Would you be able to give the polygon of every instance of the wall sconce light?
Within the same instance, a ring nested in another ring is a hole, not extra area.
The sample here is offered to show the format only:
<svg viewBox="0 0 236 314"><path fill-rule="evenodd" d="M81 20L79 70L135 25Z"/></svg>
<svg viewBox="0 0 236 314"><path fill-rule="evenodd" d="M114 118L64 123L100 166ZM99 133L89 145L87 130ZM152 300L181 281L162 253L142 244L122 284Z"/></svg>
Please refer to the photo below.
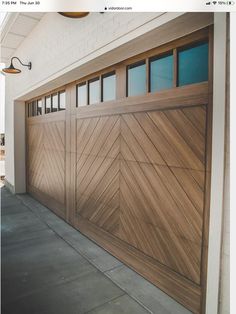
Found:
<svg viewBox="0 0 236 314"><path fill-rule="evenodd" d="M90 13L88 12L58 12L59 14L65 17L74 18L82 18L88 15Z"/></svg>
<svg viewBox="0 0 236 314"><path fill-rule="evenodd" d="M3 68L2 71L6 73L12 74L16 74L21 73L21 70L17 68L16 69L13 65L13 59L17 59L23 67L24 66L28 67L28 68L30 71L32 67L32 63L30 62L27 64L23 64L19 58L17 57L12 57L11 60L10 66L6 68Z"/></svg>

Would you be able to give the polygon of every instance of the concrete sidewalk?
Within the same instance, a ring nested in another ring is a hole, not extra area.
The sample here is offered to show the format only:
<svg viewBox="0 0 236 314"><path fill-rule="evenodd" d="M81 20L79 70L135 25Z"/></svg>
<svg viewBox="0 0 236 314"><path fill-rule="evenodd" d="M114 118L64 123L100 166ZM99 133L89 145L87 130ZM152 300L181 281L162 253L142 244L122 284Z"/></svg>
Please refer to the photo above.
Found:
<svg viewBox="0 0 236 314"><path fill-rule="evenodd" d="M48 209L27 195L14 196L3 186L1 190L2 240L2 314L71 314L88 313L119 314L123 313L132 314L147 313L170 314L187 314L191 313L178 303L130 269L55 215Z"/></svg>

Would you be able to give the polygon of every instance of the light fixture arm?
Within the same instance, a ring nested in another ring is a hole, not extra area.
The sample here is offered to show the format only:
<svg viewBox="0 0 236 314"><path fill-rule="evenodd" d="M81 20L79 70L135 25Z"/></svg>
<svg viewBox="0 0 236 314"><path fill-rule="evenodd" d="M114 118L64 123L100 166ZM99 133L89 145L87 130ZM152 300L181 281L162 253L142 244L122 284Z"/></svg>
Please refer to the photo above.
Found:
<svg viewBox="0 0 236 314"><path fill-rule="evenodd" d="M23 64L19 58L17 57L12 57L11 60L11 64L14 64L12 63L13 59L17 59L20 63L22 66L27 66L30 71L32 67L32 63L30 62L27 64Z"/></svg>

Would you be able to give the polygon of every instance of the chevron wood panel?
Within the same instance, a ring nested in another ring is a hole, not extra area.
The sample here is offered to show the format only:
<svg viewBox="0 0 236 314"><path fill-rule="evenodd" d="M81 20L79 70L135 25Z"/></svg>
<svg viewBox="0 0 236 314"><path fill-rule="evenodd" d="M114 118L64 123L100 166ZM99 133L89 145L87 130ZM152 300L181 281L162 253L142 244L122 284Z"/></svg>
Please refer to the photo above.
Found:
<svg viewBox="0 0 236 314"><path fill-rule="evenodd" d="M185 195L185 193L175 178L165 166L157 166L127 161L123 161L121 168L121 178L120 182L121 200L121 210L122 218L120 222L120 234L122 239L174 270L197 283L201 282L200 281L201 241L201 236L202 218ZM165 182L169 179L170 186ZM181 193L177 200L177 193Z"/></svg>
<svg viewBox="0 0 236 314"><path fill-rule="evenodd" d="M200 282L202 234L204 198L205 154L205 127L206 119L205 106L188 109L184 109L160 111L122 115L121 120L121 150L120 183L120 208L121 214L119 234L120 238L177 272L199 284Z"/></svg>
<svg viewBox="0 0 236 314"><path fill-rule="evenodd" d="M77 199L77 210L78 214L111 233L115 235L118 231L119 215L119 174L120 130L120 120L119 116L113 116L107 117L77 120L77 191L76 195Z"/></svg>
<svg viewBox="0 0 236 314"><path fill-rule="evenodd" d="M28 130L28 185L49 196L58 202L65 205L65 121L58 121L60 122L38 123L29 125Z"/></svg>
<svg viewBox="0 0 236 314"><path fill-rule="evenodd" d="M43 170L43 128L39 125L30 125L28 128L28 181L29 185L33 185L37 188L41 189L45 188L42 186Z"/></svg>
<svg viewBox="0 0 236 314"><path fill-rule="evenodd" d="M77 187L76 191L77 207L77 213L97 226L107 231L163 264L196 283L200 284L201 254L205 179L205 136L206 110L205 105L191 108L156 111L81 119L77 119Z"/></svg>

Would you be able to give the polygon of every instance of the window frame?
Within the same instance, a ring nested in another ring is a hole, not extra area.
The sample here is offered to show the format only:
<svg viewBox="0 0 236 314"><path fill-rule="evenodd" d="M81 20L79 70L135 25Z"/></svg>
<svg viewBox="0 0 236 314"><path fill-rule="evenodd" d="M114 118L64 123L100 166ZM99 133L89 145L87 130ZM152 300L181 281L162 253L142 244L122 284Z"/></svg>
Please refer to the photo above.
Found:
<svg viewBox="0 0 236 314"><path fill-rule="evenodd" d="M27 107L28 111L28 117L31 117L31 102L28 102L27 106L28 108Z"/></svg>
<svg viewBox="0 0 236 314"><path fill-rule="evenodd" d="M51 110L52 102L51 95L46 95L48 96L45 96L44 100L45 98L45 114L48 114L52 112ZM47 99L50 99L50 107L47 107ZM49 109L49 112L47 112L47 109Z"/></svg>
<svg viewBox="0 0 236 314"><path fill-rule="evenodd" d="M114 74L115 78L115 83L116 83L116 71L114 69L113 71L107 72L101 75L101 102L104 102L115 101L117 97L117 88L116 84L115 85L115 99L111 100L104 100L104 91L103 89L104 85L104 81L103 83L104 78L106 78L110 76L113 76Z"/></svg>
<svg viewBox="0 0 236 314"><path fill-rule="evenodd" d="M88 81L85 81L81 82L77 84L76 85L76 108L84 107L88 105ZM78 95L79 87L81 86L86 86L86 104L84 105L79 106L78 101Z"/></svg>
<svg viewBox="0 0 236 314"><path fill-rule="evenodd" d="M36 100L36 110L37 108L36 115L38 116L42 115L43 107L43 102L41 98L40 98ZM39 114L38 112L40 111L38 111L40 107L39 108L38 104L40 100L42 105L41 106L41 113Z"/></svg>
<svg viewBox="0 0 236 314"><path fill-rule="evenodd" d="M58 110L59 105L59 101L58 92L55 92L51 94L51 113L54 113L60 110ZM57 105L56 110L54 110L55 108L53 106L53 97L56 96L57 100Z"/></svg>
<svg viewBox="0 0 236 314"><path fill-rule="evenodd" d="M101 76L97 76L87 81L87 86L88 84L87 91L87 105L92 105L96 105L100 103L101 103ZM95 103L93 103L91 104L90 101L90 83L96 82L97 80L99 84L99 96L98 94L99 101Z"/></svg>
<svg viewBox="0 0 236 314"><path fill-rule="evenodd" d="M37 101L35 100L34 99L31 103L31 108L32 106L31 112L33 117L37 115Z"/></svg>
<svg viewBox="0 0 236 314"><path fill-rule="evenodd" d="M182 85L179 85L179 68L178 70L179 64L179 52L194 48L199 46L203 44L208 44L208 69L209 67L209 38L204 40L202 40L187 44L183 46L177 48L177 65L176 63L177 71L176 86L179 87L181 87L189 85L197 84L202 82L206 82L209 81L209 70L208 73L208 79L207 81L203 81L195 83L186 84Z"/></svg>
<svg viewBox="0 0 236 314"><path fill-rule="evenodd" d="M146 95L148 91L147 90L147 75L148 71L147 66L147 59L143 59L141 60L140 60L128 65L126 65L126 96L127 98L132 97L136 97ZM145 69L146 83L145 87L146 91L144 94L136 95L128 95L128 91L129 87L128 82L128 75L129 69L131 69L142 65L145 65Z"/></svg>
<svg viewBox="0 0 236 314"><path fill-rule="evenodd" d="M166 57L173 56L173 69L172 67L173 75L173 79L172 86L171 88L163 89L164 90L169 90L175 87L175 67L175 58L174 49L168 51L161 53L162 54L152 56L148 58L148 93L158 93L162 91L163 90L157 91L151 91L151 63L155 61Z"/></svg>
<svg viewBox="0 0 236 314"><path fill-rule="evenodd" d="M173 93L173 89L186 87L191 88L192 85L196 85L194 89L198 88L197 84L201 85L204 82L190 84L178 87L177 80L178 51L182 50L205 43L209 43L208 71L209 75L207 83L209 84L212 80L210 71L212 60L212 49L210 45L212 45L212 26L208 26L204 28L191 33L179 38L175 39L172 41L133 56L101 70L88 75L84 76L79 79L74 81L75 89L74 104L71 104L82 113L87 111L86 107L93 105L100 106L102 107L105 102L111 103L115 102L119 103L122 98L128 104L130 97L134 97L135 98L130 100L132 102L140 97L143 99L147 96L152 98L158 96L159 93L161 97ZM173 88L166 89L164 90L151 92L150 71L150 61L163 57L173 53ZM131 68L144 63L146 63L146 93L135 96L127 96L128 94L128 88L127 67ZM116 99L109 101L103 101L103 77L109 76L110 72L116 74ZM93 104L89 104L89 82L94 80L99 80L100 84L99 88L100 92L99 98L99 102ZM87 95L87 102L86 106L78 106L78 91L77 86L84 83L86 84L87 90L86 97ZM46 93L40 96L43 100L43 114L51 113L51 107L48 113L46 111L46 97L50 96L54 93L64 90L67 94L67 84L48 93ZM28 107L28 115L30 114L30 110ZM31 103L34 99L29 100ZM57 111L60 111L59 107Z"/></svg>
<svg viewBox="0 0 236 314"><path fill-rule="evenodd" d="M58 93L58 111L61 111L66 110L66 91L64 90L60 90ZM61 108L60 105L60 95L64 93L65 95L65 108Z"/></svg>

